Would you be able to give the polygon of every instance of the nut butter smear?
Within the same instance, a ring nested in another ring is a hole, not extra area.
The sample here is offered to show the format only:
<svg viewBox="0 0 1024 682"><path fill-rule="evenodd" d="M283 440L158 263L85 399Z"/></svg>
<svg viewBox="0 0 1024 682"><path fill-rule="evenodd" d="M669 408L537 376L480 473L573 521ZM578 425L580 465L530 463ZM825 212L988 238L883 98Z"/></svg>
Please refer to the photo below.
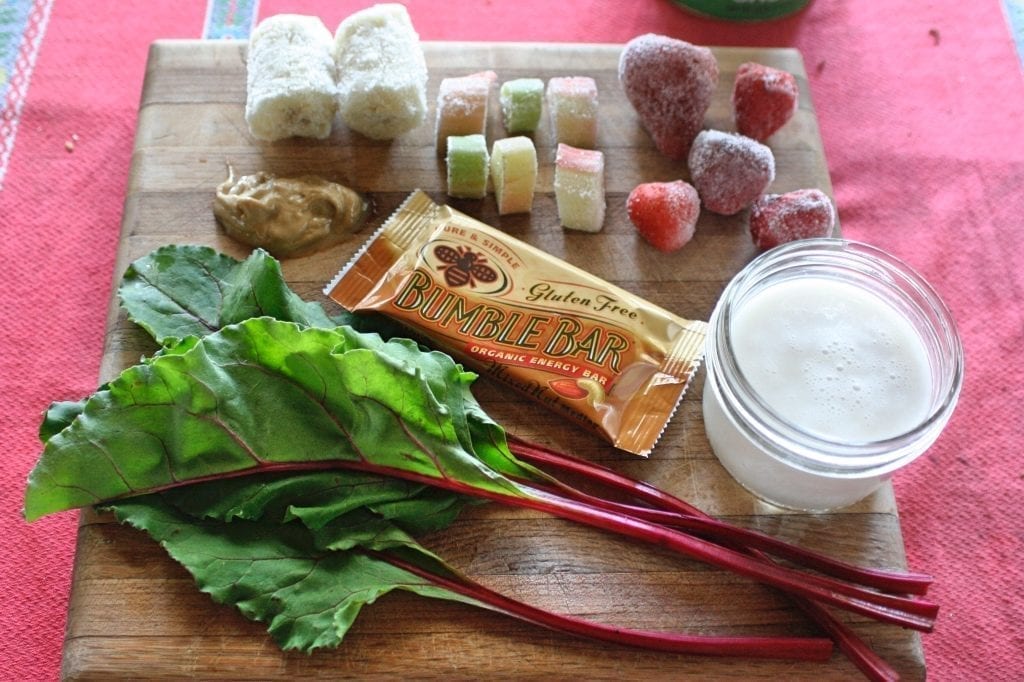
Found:
<svg viewBox="0 0 1024 682"><path fill-rule="evenodd" d="M229 165L229 177L218 187L213 209L215 216L228 235L248 245L263 248L278 258L303 256L336 244L362 226L369 212L369 203L359 194L347 187L316 176L308 175L293 178L281 177L263 171L235 179L234 171Z"/></svg>

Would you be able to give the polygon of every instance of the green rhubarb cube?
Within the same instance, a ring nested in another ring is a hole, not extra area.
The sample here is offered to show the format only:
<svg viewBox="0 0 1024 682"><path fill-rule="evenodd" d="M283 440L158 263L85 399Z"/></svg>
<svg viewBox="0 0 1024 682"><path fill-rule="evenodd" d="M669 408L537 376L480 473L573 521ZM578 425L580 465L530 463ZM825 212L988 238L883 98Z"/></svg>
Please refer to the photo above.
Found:
<svg viewBox="0 0 1024 682"><path fill-rule="evenodd" d="M489 170L489 158L485 136L481 133L463 136L448 136L447 141L447 155L446 155L448 195L459 198L482 198L486 195Z"/></svg>
<svg viewBox="0 0 1024 682"><path fill-rule="evenodd" d="M533 133L537 128L541 119L544 88L544 84L541 79L533 78L522 78L504 82L500 89L499 95L505 128L508 133Z"/></svg>

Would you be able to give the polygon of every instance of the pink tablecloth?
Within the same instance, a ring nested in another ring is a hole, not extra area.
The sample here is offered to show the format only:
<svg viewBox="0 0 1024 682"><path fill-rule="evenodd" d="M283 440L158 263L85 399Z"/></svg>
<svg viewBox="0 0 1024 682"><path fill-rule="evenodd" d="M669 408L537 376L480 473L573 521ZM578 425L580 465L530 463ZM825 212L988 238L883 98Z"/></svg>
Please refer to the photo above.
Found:
<svg viewBox="0 0 1024 682"><path fill-rule="evenodd" d="M930 674L937 680L1024 679L1024 629L1021 625L1024 546L1024 457L1022 453L1024 236L1024 76L998 0L817 1L800 17L765 25L735 25L694 18L664 0L411 1L407 3L422 38L430 40L621 42L649 30L704 44L794 46L804 53L845 235L887 248L911 263L931 280L955 312L966 344L968 372L960 409L931 453L895 479L910 564L937 577L934 595L943 607L936 632L924 638ZM3 462L0 472L0 633L0 679L52 679L57 678L74 543L75 515L67 514L26 526L19 515L24 477L40 451L35 436L39 414L51 400L78 398L94 389L147 46L157 38L201 38L206 20L243 31L249 3L212 0L209 16L203 3L133 3L25 0L0 4L4 22L22 8L24 43L5 33L0 48L18 52L0 64L0 85L6 96L0 127L0 215L5 321L0 327L0 379L5 400L0 416ZM370 2L349 0L263 1L259 17L285 11L320 15L329 27Z"/></svg>

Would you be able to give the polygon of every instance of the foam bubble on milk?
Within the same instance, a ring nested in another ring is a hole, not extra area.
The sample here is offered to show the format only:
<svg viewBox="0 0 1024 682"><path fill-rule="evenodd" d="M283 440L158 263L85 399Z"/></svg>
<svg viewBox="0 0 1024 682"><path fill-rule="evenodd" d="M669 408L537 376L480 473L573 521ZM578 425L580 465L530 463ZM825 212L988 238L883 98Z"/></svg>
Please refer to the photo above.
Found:
<svg viewBox="0 0 1024 682"><path fill-rule="evenodd" d="M805 277L775 284L752 294L732 316L731 340L737 364L755 392L782 418L812 434L834 441L867 442L897 436L916 426L926 417L930 407L931 377L926 348L919 334L902 314L870 292L843 281L821 277Z"/></svg>

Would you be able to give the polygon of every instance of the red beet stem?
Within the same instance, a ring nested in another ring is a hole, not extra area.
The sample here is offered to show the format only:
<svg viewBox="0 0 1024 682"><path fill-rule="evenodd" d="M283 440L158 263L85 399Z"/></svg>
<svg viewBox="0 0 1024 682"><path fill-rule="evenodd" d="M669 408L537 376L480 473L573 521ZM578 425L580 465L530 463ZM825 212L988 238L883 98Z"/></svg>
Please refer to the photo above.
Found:
<svg viewBox="0 0 1024 682"><path fill-rule="evenodd" d="M795 597L794 602L801 610L829 635L846 657L872 682L898 682L900 675L863 640L845 624L836 618L821 605L809 599Z"/></svg>
<svg viewBox="0 0 1024 682"><path fill-rule="evenodd" d="M640 482L603 467L515 439L509 439L510 448L517 457L534 464L549 465L586 477L590 480L636 496L656 506L652 509L619 503L583 492L569 486L558 484L558 491L592 505L659 524L675 526L714 540L726 541L731 546L747 546L793 561L827 574L877 589L902 594L924 595L933 580L929 575L880 570L852 565L758 532L736 526L717 520L691 505L646 483Z"/></svg>
<svg viewBox="0 0 1024 682"><path fill-rule="evenodd" d="M564 471L581 475L594 482L600 483L627 493L656 507L694 516L705 516L704 512L698 508L649 484L619 474L612 470L509 435L508 444L511 451L518 457L533 464L550 465Z"/></svg>
<svg viewBox="0 0 1024 682"><path fill-rule="evenodd" d="M510 436L509 445L520 458L535 464L546 464L581 475L593 482L603 483L611 488L629 493L640 499L644 499L663 512L685 515L691 511L703 518L711 518L702 511L683 501L648 484L631 479L604 467ZM868 679L877 682L894 682L899 680L899 674L849 627L837 619L821 605L809 599L791 595L795 604L833 639L841 650ZM928 576L906 574L915 585L921 584L925 590L932 579ZM753 556L761 556L759 551L747 549Z"/></svg>
<svg viewBox="0 0 1024 682"><path fill-rule="evenodd" d="M931 631L938 608L932 603L877 593L843 582L790 570L769 562L765 562L676 530L641 520L609 512L569 499L550 495L539 489L524 489L528 496L523 497L475 488L455 479L433 477L362 461L336 461L335 466L409 480L446 489L463 494L539 511L666 548L798 595L813 599L879 620L923 631ZM270 469L286 469L287 464Z"/></svg>
<svg viewBox="0 0 1024 682"><path fill-rule="evenodd" d="M923 595L931 581L929 576L880 571L849 564L756 531L732 525L709 516L690 516L671 511L628 505L591 495L570 487L545 488L556 494L562 493L593 506L650 522L682 529L734 549L754 549L789 560L828 575L876 589L893 593Z"/></svg>
<svg viewBox="0 0 1024 682"><path fill-rule="evenodd" d="M738 656L806 661L826 661L830 656L833 648L830 639L818 638L688 635L614 627L571 616L554 613L514 600L468 579L456 579L436 574L389 553L367 550L368 554L427 580L441 587L486 604L495 610L550 629L602 641L667 652L716 656Z"/></svg>

